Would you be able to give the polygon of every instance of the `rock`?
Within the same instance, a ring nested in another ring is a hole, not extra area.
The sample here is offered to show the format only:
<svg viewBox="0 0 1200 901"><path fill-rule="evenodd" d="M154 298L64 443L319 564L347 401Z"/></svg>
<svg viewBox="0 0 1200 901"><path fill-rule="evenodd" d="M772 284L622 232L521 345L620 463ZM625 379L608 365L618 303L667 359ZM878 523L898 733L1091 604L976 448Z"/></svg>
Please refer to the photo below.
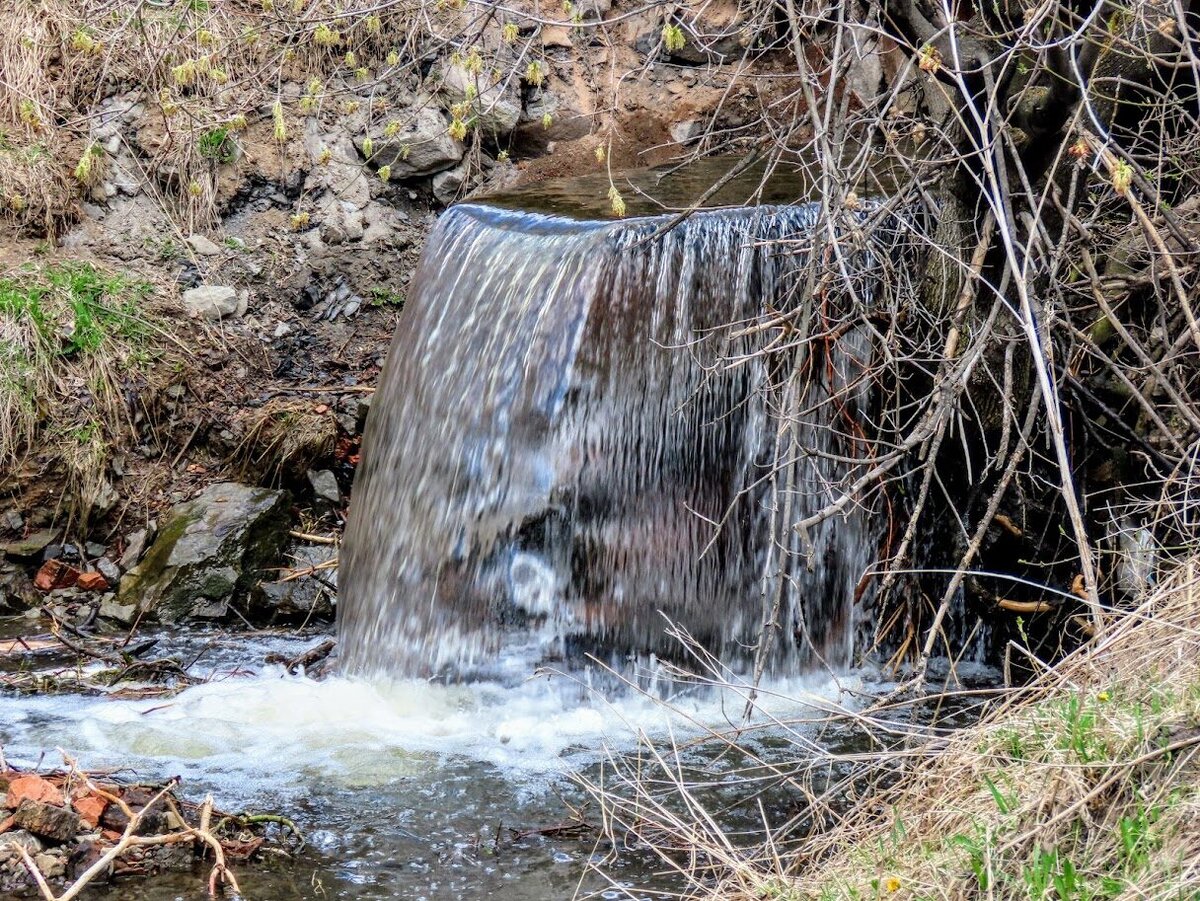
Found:
<svg viewBox="0 0 1200 901"><path fill-rule="evenodd" d="M59 805L64 804L64 797L61 791L51 782L35 774L29 773L18 776L10 781L5 799L5 806L11 809L19 808L24 802L29 801Z"/></svg>
<svg viewBox="0 0 1200 901"><path fill-rule="evenodd" d="M104 555L107 549L106 545L96 542L87 542L84 546L84 550L88 558L96 558Z"/></svg>
<svg viewBox="0 0 1200 901"><path fill-rule="evenodd" d="M40 852L44 844L37 838L22 829L0 834L0 852L20 847L32 854Z"/></svg>
<svg viewBox="0 0 1200 901"><path fill-rule="evenodd" d="M673 124L670 129L670 134L673 141L678 144L684 145L692 143L697 140L704 134L705 128L704 124L698 120L690 119Z"/></svg>
<svg viewBox="0 0 1200 901"><path fill-rule="evenodd" d="M231 596L250 587L261 567L276 557L286 537L290 505L286 492L221 482L206 489L201 495L172 509L154 543L141 561L122 578L117 600L120 606L136 605L140 612L153 614L162 622L174 622L188 617L222 615Z"/></svg>
<svg viewBox="0 0 1200 901"><path fill-rule="evenodd" d="M28 559L37 557L43 553L46 548L54 542L57 536L57 532L49 529L43 529L32 533L27 537L5 543L0 546L6 556L17 559Z"/></svg>
<svg viewBox="0 0 1200 901"><path fill-rule="evenodd" d="M443 69L439 92L447 106L463 103L468 103L477 128L487 137L500 138L507 136L517 125L521 115L521 99L514 89L506 89L506 83L489 84L486 74L474 75L463 66L449 65ZM473 97L468 101L468 93L474 93Z"/></svg>
<svg viewBox="0 0 1200 901"><path fill-rule="evenodd" d="M153 539L156 529L152 525L145 528L136 530L127 536L125 549L121 556L119 563L122 570L132 569L141 559L147 545Z"/></svg>
<svg viewBox="0 0 1200 901"><path fill-rule="evenodd" d="M546 25L542 27L540 34L543 45L548 48L552 47L569 48L575 46L570 35L570 30L564 26Z"/></svg>
<svg viewBox="0 0 1200 901"><path fill-rule="evenodd" d="M59 559L54 559L46 562L38 571L34 579L34 586L44 592L72 587L77 583L81 575L79 570Z"/></svg>
<svg viewBox="0 0 1200 901"><path fill-rule="evenodd" d="M371 136L374 146L372 159L376 166L389 165L392 178L405 178L438 173L455 165L464 157L464 145L448 134L448 123L438 108L429 101L399 116L401 128L394 137L386 136L383 124L373 130ZM363 136L354 141L361 151L363 145Z"/></svg>
<svg viewBox="0 0 1200 901"><path fill-rule="evenodd" d="M4 512L3 517L4 523L11 531L19 531L23 528L24 520L20 513L15 510L9 510Z"/></svg>
<svg viewBox="0 0 1200 901"><path fill-rule="evenodd" d="M21 569L17 569L5 571L0 571L0 610L14 610L19 611L36 607L41 603L41 598L30 580Z"/></svg>
<svg viewBox="0 0 1200 901"><path fill-rule="evenodd" d="M277 323L272 336L276 339L279 339L285 337L293 332L294 330L292 326L285 322L281 321Z"/></svg>
<svg viewBox="0 0 1200 901"><path fill-rule="evenodd" d="M138 604L131 604L123 605L118 602L115 595L110 593L102 598L98 611L100 617L125 624L130 624L138 617Z"/></svg>
<svg viewBox="0 0 1200 901"><path fill-rule="evenodd" d="M240 305L237 291L230 286L204 286L186 290L183 295L183 302L189 311L210 320L215 321L237 313Z"/></svg>
<svg viewBox="0 0 1200 901"><path fill-rule="evenodd" d="M186 238L186 242L193 250L197 254L203 256L215 256L221 253L221 247L203 235L199 234L191 234Z"/></svg>
<svg viewBox="0 0 1200 901"><path fill-rule="evenodd" d="M47 879L58 879L65 875L66 863L62 854L42 853L34 856L34 862L43 877Z"/></svg>
<svg viewBox="0 0 1200 901"><path fill-rule="evenodd" d="M39 801L25 800L13 815L14 825L40 838L58 842L65 842L75 837L81 830L81 821L79 815L68 809Z"/></svg>
<svg viewBox="0 0 1200 901"><path fill-rule="evenodd" d="M76 587L84 591L105 591L110 587L110 583L103 574L97 571L86 572L80 573L76 581Z"/></svg>
<svg viewBox="0 0 1200 901"><path fill-rule="evenodd" d="M110 585L116 585L119 581L121 574L121 570L116 563L106 557L100 557L95 564L96 570L105 578Z"/></svg>
<svg viewBox="0 0 1200 901"><path fill-rule="evenodd" d="M328 470L314 471L309 469L307 476L316 497L336 506L341 503L342 498L336 478L332 472Z"/></svg>
<svg viewBox="0 0 1200 901"><path fill-rule="evenodd" d="M467 180L469 173L469 165L465 162L454 168L438 174L433 177L431 184L433 193L437 200L448 205L456 199Z"/></svg>
<svg viewBox="0 0 1200 901"><path fill-rule="evenodd" d="M539 92L528 100L515 136L520 145L543 153L551 142L576 140L593 133L593 117L590 111L588 98L582 95L577 86L552 76Z"/></svg>
<svg viewBox="0 0 1200 901"><path fill-rule="evenodd" d="M330 617L334 614L333 598L337 583L336 568L318 571L314 576L306 576L285 582L265 581L260 584L252 595L252 604L263 612L286 617L307 617L311 615ZM337 556L335 549L328 546L301 545L292 550L289 567L301 570L325 563Z"/></svg>

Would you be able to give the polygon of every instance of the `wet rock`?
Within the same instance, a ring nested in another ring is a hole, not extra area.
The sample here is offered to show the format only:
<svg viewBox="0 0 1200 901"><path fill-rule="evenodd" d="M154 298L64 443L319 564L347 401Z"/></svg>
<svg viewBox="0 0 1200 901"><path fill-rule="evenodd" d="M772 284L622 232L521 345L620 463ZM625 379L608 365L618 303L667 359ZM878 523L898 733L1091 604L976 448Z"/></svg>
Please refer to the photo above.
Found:
<svg viewBox="0 0 1200 901"><path fill-rule="evenodd" d="M81 829L81 818L72 810L39 801L25 800L13 815L14 825L40 838L61 843L75 837Z"/></svg>
<svg viewBox="0 0 1200 901"><path fill-rule="evenodd" d="M103 596L98 611L98 615L105 619L130 625L138 616L138 606L134 603L122 605L117 599L116 595L111 593Z"/></svg>
<svg viewBox="0 0 1200 901"><path fill-rule="evenodd" d="M287 581L263 581L252 594L252 603L255 609L265 614L276 615L288 618L298 618L311 616L333 617L337 577L336 569L314 570L311 574ZM290 553L289 568L294 571L303 571L312 569L336 557L335 549L328 546L301 545L294 548Z"/></svg>
<svg viewBox="0 0 1200 901"><path fill-rule="evenodd" d="M336 506L341 503L342 498L336 478L332 472L328 470L314 471L309 469L307 476L315 496L319 499Z"/></svg>
<svg viewBox="0 0 1200 901"><path fill-rule="evenodd" d="M208 488L197 498L174 507L144 558L122 578L117 601L120 606L135 605L139 611L153 615L163 622L173 622L193 616L220 616L225 612L229 598L251 587L259 569L276 557L286 537L289 513L287 492L221 482Z"/></svg>
<svg viewBox="0 0 1200 901"><path fill-rule="evenodd" d="M136 530L127 536L125 549L119 561L121 569L126 570L132 569L141 559L147 546L154 536L156 529L151 525L145 528Z"/></svg>
<svg viewBox="0 0 1200 901"><path fill-rule="evenodd" d="M203 235L199 234L192 234L185 240L195 253L201 256L215 256L221 254L221 248L211 240Z"/></svg>
<svg viewBox="0 0 1200 901"><path fill-rule="evenodd" d="M374 145L372 160L378 166L388 165L393 179L435 174L452 167L462 159L465 152L463 144L449 135L447 121L437 107L431 104L400 114L401 129L393 138L387 136L382 125L370 134ZM355 142L361 151L364 138L359 136Z"/></svg>
<svg viewBox="0 0 1200 901"><path fill-rule="evenodd" d="M7 542L0 546L6 556L16 559L29 559L37 557L43 553L47 547L53 543L57 536L57 532L49 529L43 529L32 533L26 537Z"/></svg>
<svg viewBox="0 0 1200 901"><path fill-rule="evenodd" d="M190 289L184 292L183 299L186 308L191 312L213 321L237 314L239 310L238 292L230 286L205 286Z"/></svg>

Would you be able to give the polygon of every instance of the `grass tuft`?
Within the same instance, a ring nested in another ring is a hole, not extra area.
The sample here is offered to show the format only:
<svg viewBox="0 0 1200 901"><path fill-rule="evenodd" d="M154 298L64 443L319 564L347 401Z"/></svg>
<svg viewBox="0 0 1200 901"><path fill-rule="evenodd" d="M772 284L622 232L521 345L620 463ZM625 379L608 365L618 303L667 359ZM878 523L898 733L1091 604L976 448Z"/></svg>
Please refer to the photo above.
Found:
<svg viewBox="0 0 1200 901"><path fill-rule="evenodd" d="M127 445L134 428L130 404L154 363L164 355L161 322L151 309L149 287L83 262L26 267L0 279L0 471L15 471L22 461L35 460L40 469L58 465L65 468L68 490L65 502L70 515L82 524L111 491L105 475L114 447Z"/></svg>

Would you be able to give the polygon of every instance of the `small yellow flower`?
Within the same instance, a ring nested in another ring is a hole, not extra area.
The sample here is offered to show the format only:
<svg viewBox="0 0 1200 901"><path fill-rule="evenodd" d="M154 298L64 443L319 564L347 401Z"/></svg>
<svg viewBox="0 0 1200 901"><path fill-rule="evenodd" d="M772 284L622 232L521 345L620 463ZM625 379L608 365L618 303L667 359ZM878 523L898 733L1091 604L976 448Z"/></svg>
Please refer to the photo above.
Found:
<svg viewBox="0 0 1200 901"><path fill-rule="evenodd" d="M399 62L399 53L395 50L390 50L386 57L386 64L390 67L396 66Z"/></svg>
<svg viewBox="0 0 1200 901"><path fill-rule="evenodd" d="M384 130L384 135L389 138L395 137L400 132L400 123L395 120L391 120L386 126Z"/></svg>
<svg viewBox="0 0 1200 901"><path fill-rule="evenodd" d="M553 116L549 112L545 112L542 117L541 122L543 129L548 129L552 126L553 122Z"/></svg>
<svg viewBox="0 0 1200 901"><path fill-rule="evenodd" d="M501 150L498 154L496 159L499 163L503 164L508 162L509 158L509 152L506 150Z"/></svg>
<svg viewBox="0 0 1200 901"><path fill-rule="evenodd" d="M320 150L317 159L318 164L322 165L326 165L330 162L332 155L330 148L323 146Z"/></svg>
<svg viewBox="0 0 1200 901"><path fill-rule="evenodd" d="M391 173L390 165L384 165L378 170L378 174L381 181L385 183L389 181Z"/></svg>
<svg viewBox="0 0 1200 901"><path fill-rule="evenodd" d="M919 67L922 71L933 75L941 69L941 59L940 54L936 48L931 44L927 44L920 50Z"/></svg>
<svg viewBox="0 0 1200 901"><path fill-rule="evenodd" d="M12 211L18 213L22 212L26 207L26 202L24 197L20 194L15 193L9 196L9 206Z"/></svg>
<svg viewBox="0 0 1200 901"><path fill-rule="evenodd" d="M214 68L210 70L209 75L210 80L216 84L223 85L227 83L229 79L228 75L223 68Z"/></svg>
<svg viewBox="0 0 1200 901"><path fill-rule="evenodd" d="M365 157L370 158L373 154L374 147L373 145L373 141L369 136L363 139L362 150Z"/></svg>
<svg viewBox="0 0 1200 901"><path fill-rule="evenodd" d="M94 39L85 31L81 29L74 32L72 39L72 49L78 52L89 53L93 51L96 46Z"/></svg>
<svg viewBox="0 0 1200 901"><path fill-rule="evenodd" d="M448 133L455 141L461 141L465 139L467 132L467 128L465 122L459 118L454 118L448 128Z"/></svg>
<svg viewBox="0 0 1200 901"><path fill-rule="evenodd" d="M287 138L287 131L281 100L276 100L273 105L274 135L276 141L283 143Z"/></svg>
<svg viewBox="0 0 1200 901"><path fill-rule="evenodd" d="M667 24L663 26L662 34L663 42L668 52L675 52L683 49L686 44L686 40L681 27L673 24Z"/></svg>
<svg viewBox="0 0 1200 901"><path fill-rule="evenodd" d="M339 31L331 28L325 23L320 23L314 31L313 36L314 43L322 47L332 47L337 45L341 40L341 36Z"/></svg>
<svg viewBox="0 0 1200 901"><path fill-rule="evenodd" d="M1112 175L1112 184L1114 189L1117 194L1123 195L1127 193L1132 184L1133 178L1133 170L1131 166L1123 160L1118 160L1113 168Z"/></svg>
<svg viewBox="0 0 1200 901"><path fill-rule="evenodd" d="M381 30L381 20L379 16L375 14L368 16L365 20L365 27L368 34L375 35L379 34Z"/></svg>
<svg viewBox="0 0 1200 901"><path fill-rule="evenodd" d="M610 202L613 214L618 217L624 217L626 213L626 205L624 200L618 189L614 186L611 186L608 193L608 198Z"/></svg>
<svg viewBox="0 0 1200 901"><path fill-rule="evenodd" d="M525 80L535 87L540 87L544 81L545 75L541 63L537 60L533 60L528 65Z"/></svg>
<svg viewBox="0 0 1200 901"><path fill-rule="evenodd" d="M344 62L347 67L353 69L357 67L358 59L356 53L353 51L348 51L344 57Z"/></svg>
<svg viewBox="0 0 1200 901"><path fill-rule="evenodd" d="M187 60L172 68L171 72L174 82L179 85L184 86L189 85L194 82L197 72L197 67L195 61L191 60Z"/></svg>
<svg viewBox="0 0 1200 901"><path fill-rule="evenodd" d="M1110 693L1106 690L1101 690L1097 695L1097 700L1101 702L1105 702L1109 701L1111 697Z"/></svg>
<svg viewBox="0 0 1200 901"><path fill-rule="evenodd" d="M261 0L261 5L262 9L266 12L270 12L274 10L274 0Z"/></svg>
<svg viewBox="0 0 1200 901"><path fill-rule="evenodd" d="M203 192L202 186L195 180L191 180L188 185L188 193L193 197L199 197Z"/></svg>
<svg viewBox="0 0 1200 901"><path fill-rule="evenodd" d="M519 30L518 25L514 22L506 22L502 28L502 39L507 44L515 44L519 36Z"/></svg>
<svg viewBox="0 0 1200 901"><path fill-rule="evenodd" d="M900 880L894 876L888 876L885 881L885 888L889 893L893 893L899 890L901 886Z"/></svg>
<svg viewBox="0 0 1200 901"><path fill-rule="evenodd" d="M244 130L248 124L247 117L243 114L240 113L233 116L229 121L229 127L234 130Z"/></svg>
<svg viewBox="0 0 1200 901"><path fill-rule="evenodd" d="M601 145L597 146L594 152L596 158L598 162L603 163L606 157L606 151L605 146Z"/></svg>
<svg viewBox="0 0 1200 901"><path fill-rule="evenodd" d="M197 33L197 39L200 45L204 47L210 47L214 46L216 41L215 36L209 29L200 29Z"/></svg>
<svg viewBox="0 0 1200 901"><path fill-rule="evenodd" d="M301 212L292 215L290 218L290 224L293 231L299 231L307 227L310 221L310 215L306 212Z"/></svg>

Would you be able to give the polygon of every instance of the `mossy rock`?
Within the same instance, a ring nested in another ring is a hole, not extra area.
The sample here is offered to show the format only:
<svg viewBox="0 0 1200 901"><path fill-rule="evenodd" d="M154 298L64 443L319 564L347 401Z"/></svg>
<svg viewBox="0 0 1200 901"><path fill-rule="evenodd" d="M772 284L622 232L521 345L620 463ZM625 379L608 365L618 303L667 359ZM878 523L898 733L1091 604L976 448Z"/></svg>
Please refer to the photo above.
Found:
<svg viewBox="0 0 1200 901"><path fill-rule="evenodd" d="M221 483L208 488L196 498L173 508L144 559L121 580L118 602L122 605L136 605L138 612L168 623L194 617L213 618L225 615L231 598L244 594L255 584L260 570L277 558L286 539L289 520L289 498L286 492L231 483Z"/></svg>

